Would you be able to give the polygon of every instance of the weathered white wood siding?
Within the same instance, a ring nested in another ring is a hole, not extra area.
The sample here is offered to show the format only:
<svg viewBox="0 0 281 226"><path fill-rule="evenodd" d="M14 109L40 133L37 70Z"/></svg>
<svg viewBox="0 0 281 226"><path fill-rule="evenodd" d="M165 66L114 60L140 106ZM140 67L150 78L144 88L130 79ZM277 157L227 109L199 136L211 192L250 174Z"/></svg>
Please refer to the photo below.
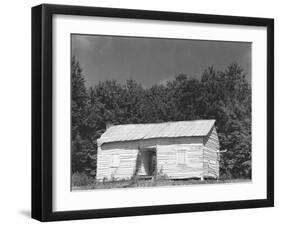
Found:
<svg viewBox="0 0 281 226"><path fill-rule="evenodd" d="M174 179L187 178L199 177L200 178L203 173L203 147L202 143L192 143L186 144L177 144L161 145L157 146L157 165L158 173L170 178ZM183 164L179 164L177 159L178 151L184 151L185 160Z"/></svg>
<svg viewBox="0 0 281 226"><path fill-rule="evenodd" d="M136 159L138 151L137 147L133 145L124 145L126 144L116 145L116 142L114 146L114 144L106 144L102 146L110 146L103 149L104 148L98 148L97 165L97 174L96 179L99 180L113 180L130 179L132 176L134 172L136 165ZM111 166L112 156L115 155L119 156L119 166Z"/></svg>
<svg viewBox="0 0 281 226"><path fill-rule="evenodd" d="M152 146L156 146L157 150L156 154L157 162L157 168L158 174L174 179L181 178L201 177L204 173L203 168L203 137L178 137L176 138L158 138L145 140L129 141L106 143L98 148L97 175L97 180L102 180L105 178L108 180L130 179L134 174L136 166L137 155L139 151L139 148L143 148ZM119 155L120 159L120 163L118 167L112 167L110 166L112 155ZM185 152L185 164L178 164L177 157L177 152L180 150Z"/></svg>
<svg viewBox="0 0 281 226"><path fill-rule="evenodd" d="M204 143L205 143L203 155L204 169L204 176L207 177L211 177L218 178L219 176L219 142L217 132L215 127L213 127L209 134L204 139Z"/></svg>

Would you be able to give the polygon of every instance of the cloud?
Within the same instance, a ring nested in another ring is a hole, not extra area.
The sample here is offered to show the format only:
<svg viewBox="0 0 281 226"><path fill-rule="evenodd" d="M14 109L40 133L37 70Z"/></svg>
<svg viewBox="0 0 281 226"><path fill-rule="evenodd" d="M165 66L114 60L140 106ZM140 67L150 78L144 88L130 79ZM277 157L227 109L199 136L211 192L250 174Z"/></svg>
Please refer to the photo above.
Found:
<svg viewBox="0 0 281 226"><path fill-rule="evenodd" d="M158 82L159 85L167 85L167 83L174 80L175 78L175 76L171 76L167 77L163 79Z"/></svg>

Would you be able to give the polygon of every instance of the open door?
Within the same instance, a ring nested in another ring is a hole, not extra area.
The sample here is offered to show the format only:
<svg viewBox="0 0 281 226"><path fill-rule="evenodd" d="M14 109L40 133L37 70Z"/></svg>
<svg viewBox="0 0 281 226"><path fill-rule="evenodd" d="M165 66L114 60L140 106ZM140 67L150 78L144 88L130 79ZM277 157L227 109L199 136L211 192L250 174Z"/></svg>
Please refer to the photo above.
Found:
<svg viewBox="0 0 281 226"><path fill-rule="evenodd" d="M151 177L154 175L156 168L157 161L156 158L156 148L142 148L140 151L140 155L141 163L139 166L138 175L142 176L146 176Z"/></svg>

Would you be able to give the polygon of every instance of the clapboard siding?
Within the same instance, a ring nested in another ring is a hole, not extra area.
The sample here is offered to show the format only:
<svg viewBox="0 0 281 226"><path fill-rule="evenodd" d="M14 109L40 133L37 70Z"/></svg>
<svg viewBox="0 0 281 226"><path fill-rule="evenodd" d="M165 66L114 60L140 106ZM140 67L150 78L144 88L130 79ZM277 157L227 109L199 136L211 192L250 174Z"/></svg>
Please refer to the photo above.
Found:
<svg viewBox="0 0 281 226"><path fill-rule="evenodd" d="M98 157L97 171L97 175L96 179L98 180L102 180L106 179L109 180L113 180L130 179L132 176L134 172L136 164L135 164L138 151L138 149L130 148L132 149L126 148L128 149L117 148L117 147L113 149L103 150L100 148L98 148ZM111 164L112 159L111 159L113 155L117 155L120 159L119 166L115 167L116 166L112 167Z"/></svg>
<svg viewBox="0 0 281 226"><path fill-rule="evenodd" d="M205 146L204 144L203 154L203 158L204 176L207 177L211 177L218 178L219 176L219 142L217 132L215 126L214 126L206 138L204 138Z"/></svg>
<svg viewBox="0 0 281 226"><path fill-rule="evenodd" d="M137 163L137 158L139 151L148 147L152 147L156 148L157 174L171 179L212 177L217 178L219 177L219 163L218 159L219 143L217 133L214 126L210 131L207 136L197 137L168 137L139 140L122 141L106 143L101 144L98 148L97 163L97 180L115 180L130 179L136 171ZM185 164L179 164L177 159L178 151L185 151ZM112 166L112 156L118 155L120 160L118 166ZM140 167L139 173L141 176L144 172L142 167Z"/></svg>
<svg viewBox="0 0 281 226"><path fill-rule="evenodd" d="M138 154L140 148L151 147L157 147L157 170L162 169L162 173L169 177L174 178L199 177L201 176L203 166L202 151L203 137L178 137L176 138L161 138L133 141L128 141L107 143L98 148L97 165L97 180L113 180L130 179L134 174L136 167L137 154ZM177 166L177 150L186 150L186 158L187 166ZM110 167L112 155L120 155L120 163L118 167Z"/></svg>
<svg viewBox="0 0 281 226"><path fill-rule="evenodd" d="M162 174L166 177L175 179L186 178L197 177L201 177L203 170L202 148L203 148L202 144L196 144L189 143L185 144L163 145L157 145L157 166L158 172ZM185 151L185 164L178 164L177 159L177 151Z"/></svg>

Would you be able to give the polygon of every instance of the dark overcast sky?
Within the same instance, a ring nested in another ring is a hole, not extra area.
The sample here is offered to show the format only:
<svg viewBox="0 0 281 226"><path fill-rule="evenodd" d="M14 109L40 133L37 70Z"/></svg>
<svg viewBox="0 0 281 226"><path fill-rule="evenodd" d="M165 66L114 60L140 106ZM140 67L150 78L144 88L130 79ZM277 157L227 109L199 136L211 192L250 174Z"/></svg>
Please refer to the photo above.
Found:
<svg viewBox="0 0 281 226"><path fill-rule="evenodd" d="M118 37L113 36L77 35L72 35L72 53L80 63L82 67L84 75L87 81L87 85L93 86L102 80L109 79L115 79L121 82L131 77L145 86L149 87L154 84L164 82L172 78L176 75L182 73L195 78L199 79L206 68L213 65L217 69L222 70L228 65L233 62L239 63L247 74L249 82L251 79L251 43L237 42L206 41L194 40L163 39L151 38Z"/></svg>

